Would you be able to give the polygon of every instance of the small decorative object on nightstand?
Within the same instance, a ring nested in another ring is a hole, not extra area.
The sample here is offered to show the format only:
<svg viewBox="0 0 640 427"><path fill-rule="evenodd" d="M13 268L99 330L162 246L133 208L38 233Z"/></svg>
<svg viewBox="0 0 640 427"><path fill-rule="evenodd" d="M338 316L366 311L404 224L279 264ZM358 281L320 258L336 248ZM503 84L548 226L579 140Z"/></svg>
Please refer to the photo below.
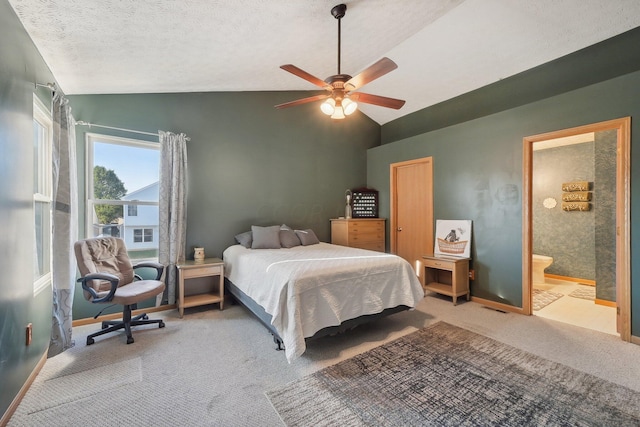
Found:
<svg viewBox="0 0 640 427"><path fill-rule="evenodd" d="M189 260L177 265L178 273L178 304L179 314L182 319L184 308L209 304L219 303L220 310L223 310L224 298L224 264L222 260L218 258L208 258L201 260ZM217 287L207 292L185 295L185 281L191 279L207 277L213 277L217 275Z"/></svg>
<svg viewBox="0 0 640 427"><path fill-rule="evenodd" d="M469 258L444 257L440 256L428 256L426 255L422 257L425 270L424 283L424 288L437 293L453 297L453 304L457 305L457 297L465 295L467 300L470 300L469 277Z"/></svg>
<svg viewBox="0 0 640 427"><path fill-rule="evenodd" d="M194 250L194 260L197 261L204 261L205 257L205 252L203 247L195 247Z"/></svg>

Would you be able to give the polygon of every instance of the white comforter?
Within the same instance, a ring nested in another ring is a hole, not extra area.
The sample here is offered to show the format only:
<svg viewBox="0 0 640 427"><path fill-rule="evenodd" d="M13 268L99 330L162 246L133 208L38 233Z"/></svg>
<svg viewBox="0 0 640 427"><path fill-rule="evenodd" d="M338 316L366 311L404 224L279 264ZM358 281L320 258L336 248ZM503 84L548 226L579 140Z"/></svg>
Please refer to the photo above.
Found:
<svg viewBox="0 0 640 427"><path fill-rule="evenodd" d="M411 266L403 259L394 255L323 243L314 245L277 249L248 249L240 245L231 246L224 251L225 275L235 285L265 309L272 317L272 324L278 332L284 343L287 360L291 362L306 350L304 337L309 337L322 328L338 325L344 321L363 315L379 313L385 309L403 305L413 307L424 297L424 292Z"/></svg>

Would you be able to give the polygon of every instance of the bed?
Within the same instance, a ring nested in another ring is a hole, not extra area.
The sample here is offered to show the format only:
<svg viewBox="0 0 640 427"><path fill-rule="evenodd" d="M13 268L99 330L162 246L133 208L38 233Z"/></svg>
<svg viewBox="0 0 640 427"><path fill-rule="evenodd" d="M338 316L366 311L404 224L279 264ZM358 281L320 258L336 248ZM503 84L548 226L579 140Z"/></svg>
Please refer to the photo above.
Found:
<svg viewBox="0 0 640 427"><path fill-rule="evenodd" d="M411 266L403 259L395 255L319 242L311 245L276 249L251 249L239 244L231 246L223 252L227 288L237 301L249 309L273 333L275 342L283 342L287 360L291 362L305 352L307 339L341 331L375 317L413 308L424 296L424 291Z"/></svg>

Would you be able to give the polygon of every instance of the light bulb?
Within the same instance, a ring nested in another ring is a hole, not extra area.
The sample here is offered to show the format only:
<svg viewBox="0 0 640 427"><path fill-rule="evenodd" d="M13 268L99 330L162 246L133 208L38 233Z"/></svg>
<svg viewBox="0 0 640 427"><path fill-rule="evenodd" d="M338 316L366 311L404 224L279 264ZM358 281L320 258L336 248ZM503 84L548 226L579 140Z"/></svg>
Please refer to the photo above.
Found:
<svg viewBox="0 0 640 427"><path fill-rule="evenodd" d="M335 109L335 101L332 97L326 100L326 101L322 103L320 108L323 113L327 115L331 115L334 113Z"/></svg>
<svg viewBox="0 0 640 427"><path fill-rule="evenodd" d="M332 116L330 117L333 119L344 119L345 117L342 106L338 105L339 106L336 106L335 110Z"/></svg>
<svg viewBox="0 0 640 427"><path fill-rule="evenodd" d="M357 109L358 104L348 98L346 98L342 100L342 106L345 115L349 115L355 112Z"/></svg>

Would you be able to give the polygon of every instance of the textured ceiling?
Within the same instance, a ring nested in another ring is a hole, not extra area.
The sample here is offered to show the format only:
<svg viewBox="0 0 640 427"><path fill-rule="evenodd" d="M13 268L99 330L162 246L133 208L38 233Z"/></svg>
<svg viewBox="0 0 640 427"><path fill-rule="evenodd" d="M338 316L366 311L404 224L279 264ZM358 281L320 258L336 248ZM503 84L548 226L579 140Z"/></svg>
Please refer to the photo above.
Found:
<svg viewBox="0 0 640 427"><path fill-rule="evenodd" d="M315 86L279 68L282 64L291 63L322 79L337 73L337 21L329 14L337 0L164 0L109 1L87 0L8 0L11 4L65 93L73 94L241 91L317 90ZM342 73L354 75L383 56L391 58L400 68L363 87L364 92L407 100L400 111L362 104L359 109L380 124L497 81L640 26L640 0L347 0L348 11L342 21Z"/></svg>

